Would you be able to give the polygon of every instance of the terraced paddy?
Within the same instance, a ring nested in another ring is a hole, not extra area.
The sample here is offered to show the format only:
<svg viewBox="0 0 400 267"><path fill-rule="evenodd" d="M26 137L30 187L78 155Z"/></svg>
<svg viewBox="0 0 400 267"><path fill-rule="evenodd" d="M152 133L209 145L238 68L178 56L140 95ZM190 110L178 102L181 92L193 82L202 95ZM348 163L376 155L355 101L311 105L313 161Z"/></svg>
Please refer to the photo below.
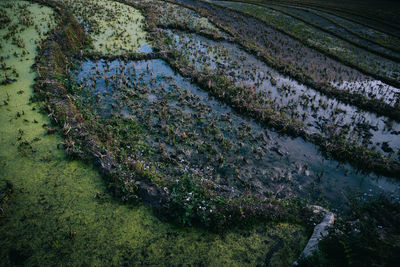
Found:
<svg viewBox="0 0 400 267"><path fill-rule="evenodd" d="M0 85L1 113L0 119L1 131L0 174L1 202L0 227L1 237L1 266L24 265L120 265L125 264L152 265L164 262L173 265L190 263L189 258L194 255L191 264L229 265L234 264L260 264L266 261L281 264L288 255L287 263L296 258L301 249L296 246L298 242L305 242L305 231L303 227L295 224L259 224L255 228L230 230L223 236L210 233L201 229L179 227L159 220L150 209L140 204L132 205L124 204L112 197L104 181L95 166L68 158L64 150L58 148L63 141L62 137L54 133L48 115L39 112L40 103L31 103L29 99L33 94L32 87L36 74L31 69L36 53L36 42L45 36L46 32L55 25L56 14L49 8L23 1L1 2L1 7L7 7L7 14L17 22L18 16L11 16L22 6L29 10L29 17L36 19L31 26L17 28L18 36L26 44L23 49L10 43L5 44L1 56L12 54L6 61L7 65L14 66L19 75L16 81L8 85ZM248 247L253 247L257 253L249 252ZM269 246L271 252L266 256L265 251ZM14 50L18 56L12 56Z"/></svg>
<svg viewBox="0 0 400 267"><path fill-rule="evenodd" d="M376 42L367 54L362 46L373 41L358 34L357 45L348 41L355 31L332 29L333 18L314 9L296 7L257 5L258 11L249 9L249 4L217 2L227 8L200 1L66 1L42 0L41 5L23 1L6 1L1 3L3 26L0 32L6 39L1 44L2 75L0 88L1 112L0 197L0 230L6 238L0 244L4 248L0 256L5 265L83 265L156 265L162 262L168 265L259 265L288 266L298 258L300 265L311 266L325 261L342 267L347 257L332 258L332 253L346 253L348 246L355 250L352 257L364 267L373 262L390 264L396 257L400 192L399 90L396 86L396 64L390 63L395 43L383 46ZM329 213L313 204L322 205L335 213L338 222L320 244L320 253L308 259L301 253L315 226ZM329 45L317 38L332 38L334 45L351 48L354 63L378 61L386 67L374 75L331 56ZM365 237L375 245L368 253L363 253ZM307 42L292 34L310 30ZM308 12L312 14L305 19L296 21Z"/></svg>
<svg viewBox="0 0 400 267"><path fill-rule="evenodd" d="M349 130L348 138L355 139L360 143L380 149L376 144L391 143L394 152L400 148L399 127L398 123L392 122L389 127L385 122L390 122L389 118L379 118L371 113L358 111L356 107L349 106L329 98L314 90L298 83L286 76L281 75L276 71L252 55L242 50L236 45L225 42L216 42L194 34L187 35L181 32L174 33L168 32L174 42L169 48L179 50L198 71L203 71L205 68L212 72L222 72L238 86L250 91L254 91L258 97L265 100L264 106L272 107L277 112L284 112L289 116L302 121L309 133L321 132L333 125L339 125Z"/></svg>
<svg viewBox="0 0 400 267"><path fill-rule="evenodd" d="M255 8L254 9L259 10L259 14L265 15L270 14L265 18L280 28L288 30L296 34L304 34L298 29L305 25L304 30L310 34L316 34L320 35L327 34L329 41L325 41L322 47L331 47L327 44L330 42L335 43L334 50L344 50L346 46L348 51L353 50L352 53L363 53L363 50L358 51L354 47L352 48L347 44L351 44L359 48L366 50L397 62L400 60L399 53L374 42L368 38L364 38L355 32L354 30L364 26L347 21L339 17L323 12L308 8L294 7L282 5L260 4L253 5L249 4L220 1L215 3L242 10ZM376 35L383 37L382 33L376 32ZM310 38L310 42L316 42L315 38ZM294 25L291 31L290 29L290 24ZM253 14L257 14L257 12L250 12ZM350 28L349 24L353 25ZM367 62L372 61L368 59Z"/></svg>
<svg viewBox="0 0 400 267"><path fill-rule="evenodd" d="M167 181L173 181L177 178L187 174L192 179L212 184L221 195L237 196L247 187L267 197L273 195L280 198L285 198L296 195L309 196L309 192L313 191L314 197L329 196L331 201L343 202L337 196L361 181L365 175L359 175L349 166L337 167L338 163L333 161L326 161L319 154L315 147L306 143L300 139L282 138L276 132L265 129L256 123L240 116L230 108L216 100L209 97L197 87L173 72L167 64L161 60L137 61L102 61L85 61L77 71L78 91L88 87L88 92L81 93L80 105L86 110L92 110L92 117L100 117L98 128L103 127L111 127L117 120L121 125L117 133L125 131L119 143L119 156L128 158L142 165ZM371 176L361 187L361 192L369 193L372 187L375 193L384 188L390 191L395 190L390 181L381 179L379 183ZM131 128L126 123L135 124L136 134L127 136L125 132ZM204 205L205 211L210 212L211 207ZM325 179L335 174L336 180Z"/></svg>
<svg viewBox="0 0 400 267"><path fill-rule="evenodd" d="M388 82L398 85L397 83L399 75L398 55L393 55L396 61L386 59L368 51L359 48L325 31L322 31L312 25L303 22L304 18L304 14L300 15L280 7L272 9L267 7L243 3L221 1L216 3L238 10L243 11L264 21L278 29L304 42L309 46L314 47L321 50L343 62L347 65L354 67L366 74L377 75L384 79L388 77ZM321 21L318 21L318 27L323 27ZM291 16L287 15L279 11L288 12ZM368 49L371 44L367 45Z"/></svg>

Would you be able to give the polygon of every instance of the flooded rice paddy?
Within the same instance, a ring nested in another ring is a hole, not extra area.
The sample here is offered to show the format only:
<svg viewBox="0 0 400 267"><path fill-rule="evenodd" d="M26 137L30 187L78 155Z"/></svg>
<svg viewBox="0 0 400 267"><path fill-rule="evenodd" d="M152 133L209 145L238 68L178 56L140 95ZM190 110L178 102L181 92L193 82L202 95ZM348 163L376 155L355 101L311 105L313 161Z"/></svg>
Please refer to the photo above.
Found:
<svg viewBox="0 0 400 267"><path fill-rule="evenodd" d="M300 20L295 17L284 14L279 11L263 6L237 2L219 1L218 4L248 13L269 23L278 28L290 33L294 36L306 41L310 45L318 47L327 52L327 54L331 54L350 62L355 66L359 66L367 70L372 73L378 73L384 76L398 80L400 68L397 62L381 57L375 54L357 47L341 39L336 37L328 32L322 31L310 25L303 22L304 14L298 16L302 18L302 20ZM318 25L323 24L319 20Z"/></svg>
<svg viewBox="0 0 400 267"><path fill-rule="evenodd" d="M386 152L394 152L400 149L400 124L384 117L379 117L372 113L361 111L356 107L344 104L332 98L328 98L317 91L301 84L279 73L252 55L244 51L237 45L226 42L216 42L195 34L190 34L170 31L166 33L173 39L168 49L179 50L198 71L207 70L213 72L219 72L224 74L238 86L257 92L257 96L265 100L265 107L271 107L277 112L284 112L289 116L302 121L309 133L323 132L331 126L338 128L346 128L348 137L361 144ZM381 150L383 143L384 145L385 151ZM392 148L387 150L387 145ZM399 156L394 153L395 157Z"/></svg>
<svg viewBox="0 0 400 267"><path fill-rule="evenodd" d="M100 143L111 150L117 163L127 164L134 175L143 176L170 196L177 194L171 184L180 184L184 177L209 189L214 200L239 198L248 194L264 199L284 200L303 199L308 203L322 204L337 212L345 211L351 198L357 196L361 201L383 194L400 202L400 184L398 180L366 173L345 163L326 158L317 146L299 137L289 137L211 96L194 78L184 77L170 66L165 58L171 55L179 55L196 74L213 73L223 76L238 88L255 96L262 105L258 108L271 110L276 114L282 114L291 121L298 121L307 134L319 134L326 139L341 132L345 143L354 143L385 155L388 159L398 162L400 155L400 127L399 122L323 94L319 90L292 78L293 70L309 75L315 83L327 83L341 90L373 99L397 109L400 102L400 89L388 84L398 76L398 64L333 37L326 32L296 20L295 16L308 15L309 23L319 23L328 30L349 39L351 31L332 24L329 14L317 15L304 10L281 7L281 11L258 6L223 1L217 3L270 20L274 28L254 18L222 8L195 1L127 1L59 0L74 16L89 37L89 44L81 50L79 57L69 59L76 65L69 70L69 76L62 76L73 103L83 115L92 131L106 133L99 136ZM59 128L50 121L54 114L47 115L40 112L44 103L34 102L33 83L40 74L33 71L37 50L59 20L58 13L47 7L26 1L6 1L0 2L1 20L0 35L4 37L0 47L1 70L0 87L0 229L1 262L7 265L46 265L50 264L85 265L156 265L162 262L167 265L261 265L288 266L298 257L310 233L305 223L259 222L245 226L233 226L221 235L204 229L173 224L154 214L151 208L139 203L123 203L112 195L98 169L89 162L74 160L67 156ZM366 62L373 62L367 67L390 80L385 82L350 67L316 50L314 46L325 47L329 53L337 53L364 66ZM359 42L367 45L374 40L374 49L391 56L398 55L391 50L396 44L380 46L378 40L370 34L358 32ZM215 212L214 202L203 201L192 208L205 217ZM276 25L297 34L308 33L306 44L279 30ZM192 205L191 200L198 192L188 191L179 200L183 206ZM271 57L269 63L260 56L256 49L261 49ZM152 59L134 58L138 54L152 54ZM292 71L282 71L275 63ZM335 19L339 25L349 23Z"/></svg>
<svg viewBox="0 0 400 267"><path fill-rule="evenodd" d="M155 18L159 27L168 28L187 28L188 30L210 35L216 38L221 38L228 39L229 37L227 34L219 29L206 18L201 16L194 11L190 9L178 5L174 5L168 2L162 1L147 0L146 3L150 9L155 10L153 11L159 15Z"/></svg>
<svg viewBox="0 0 400 267"><path fill-rule="evenodd" d="M7 65L14 67L19 76L12 84L0 85L0 192L1 200L0 205L1 265L7 266L16 265L121 265L125 264L154 265L162 262L173 265L185 264L204 265L253 265L267 263L287 265L296 258L302 248L297 245L306 243L304 227L293 224L262 224L250 229L233 229L222 236L197 228L183 228L159 220L150 209L141 205L128 205L112 198L104 181L97 169L90 164L68 159L64 150L59 148L63 140L58 134L54 134L53 127L47 115L40 112L40 103L33 103L29 100L33 95L32 85L37 74L30 70L35 61L37 43L54 24L56 15L50 8L24 1L2 1L0 7L7 10L7 14L15 23L21 18L17 14L20 7L29 10L29 18L35 18L29 26L17 25L15 36L24 41L24 49L11 43L2 42L1 54ZM2 29L0 33L4 34L6 29Z"/></svg>
<svg viewBox="0 0 400 267"><path fill-rule="evenodd" d="M286 70L291 77L295 77L302 73L312 78L317 84L326 82L338 88L348 92L361 94L365 96L369 99L381 99L392 105L398 105L399 98L398 91L399 89L377 79L363 73L317 51L297 40L273 28L269 27L260 21L252 17L246 18L239 14L217 6L209 7L206 3L189 1L180 1L206 10L215 20L222 24L229 25L230 29L243 38L255 43L261 50L274 58L279 66L284 66ZM224 0L223 5L237 5L238 11L240 3L225 2ZM292 67L296 71L289 71ZM264 12L277 12L267 10ZM243 13L247 10L241 10ZM382 92L381 96L378 92ZM388 93L388 97L384 96Z"/></svg>
<svg viewBox="0 0 400 267"><path fill-rule="evenodd" d="M119 140L124 156L134 160L141 160L142 164L165 179L170 180L186 175L204 182L211 183L222 194L236 196L248 188L259 194L281 198L297 196L317 198L326 198L338 205L342 204L347 194L357 188L358 193L366 193L387 191L397 194L398 188L388 180L362 174L346 165L342 166L335 161L325 160L319 153L316 147L298 138L294 139L281 136L271 130L262 127L254 121L244 118L232 111L229 107L210 97L189 81L174 73L170 67L162 60L137 61L100 61L84 61L75 73L77 83L83 92L80 101L83 108L94 110L93 117L100 116L103 125L117 117L140 127L140 133L132 139L124 135L125 140Z"/></svg>
<svg viewBox="0 0 400 267"><path fill-rule="evenodd" d="M316 14L321 17L323 17L331 21L337 25L345 29L349 32L362 38L381 45L382 46L395 52L399 52L400 46L400 38L395 35L391 35L381 31L375 28L371 28L363 24L362 22L358 23L353 20L345 18L343 15L336 15L332 12L325 10L309 8L308 10L312 13Z"/></svg>
<svg viewBox="0 0 400 267"><path fill-rule="evenodd" d="M293 31L296 35L296 29L301 27L298 23L292 22L293 18L280 13L279 10L283 10L299 16L304 20L310 20L310 23L315 23L320 27L324 27L330 31L337 31L355 43L358 37L353 34L347 33L342 29L321 17L317 15L306 10L287 7L273 6L269 10L270 5L260 6L252 5L243 3L223 1L216 2L216 3L239 10L247 10L247 8L260 9L260 15L264 16L270 14L267 20L277 26L285 28L288 24L293 23ZM348 77L336 78L331 80L331 84L338 88L354 93L361 93L369 98L381 100L390 105L394 106L399 104L399 96L400 92L398 88L391 86L373 78L362 75L356 75L354 74ZM337 47L331 49L335 55L341 51L349 51L357 62L363 57L368 64L374 65L366 55L366 51L361 51L363 56L356 56L356 52L346 49ZM378 51L386 49L380 45L371 43L360 38L359 42L368 48L372 47ZM386 54L393 57L399 57L398 53L384 50ZM309 38L312 42L316 41L312 31L308 30ZM338 46L338 40L332 37L330 41L334 43L334 46ZM322 42L321 46L325 48L330 46L326 42ZM331 75L336 75L331 72L325 79L331 79ZM394 75L395 79L398 80L399 75ZM381 69L388 70L386 67L378 67ZM354 48L357 52L361 49ZM254 10L251 11L253 15L258 13L253 13ZM393 65L398 65L395 61ZM333 72L337 72L336 68Z"/></svg>
<svg viewBox="0 0 400 267"><path fill-rule="evenodd" d="M377 53L382 56L396 61L400 60L400 54L394 50L393 50L371 40L360 35L353 31L354 28L359 27L364 28L360 25L355 23L350 23L352 27L345 27L344 19L322 12L306 8L275 5L264 4L261 6L264 6L282 13L304 22L312 26L332 34L338 38L357 46L371 51ZM343 23L336 23L338 19ZM381 33L376 32L376 36Z"/></svg>

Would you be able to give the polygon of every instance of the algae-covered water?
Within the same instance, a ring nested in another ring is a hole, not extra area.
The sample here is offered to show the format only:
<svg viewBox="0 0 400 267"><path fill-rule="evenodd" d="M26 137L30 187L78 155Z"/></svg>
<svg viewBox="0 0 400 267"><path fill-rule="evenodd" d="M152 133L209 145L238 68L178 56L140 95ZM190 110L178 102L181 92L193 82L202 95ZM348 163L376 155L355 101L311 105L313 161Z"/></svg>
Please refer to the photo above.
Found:
<svg viewBox="0 0 400 267"><path fill-rule="evenodd" d="M0 6L12 20L8 25L0 30L0 35L4 36L13 25L18 25L14 35L24 41L24 48L2 38L0 54L6 64L15 67L18 76L16 81L10 84L0 86L0 204L0 266L25 265L31 266L66 265L70 266L81 265L187 265L259 265L270 264L274 266L287 265L295 259L306 243L306 234L302 226L287 224L270 224L262 223L246 229L230 229L223 235L214 234L198 228L183 228L159 220L150 209L141 205L134 206L122 203L112 198L98 172L92 165L78 161L67 159L65 151L56 147L64 140L57 134L47 134L51 123L47 115L39 112L38 103L30 103L30 98L33 94L32 86L36 75L31 69L36 53L36 46L41 37L38 32L44 33L55 25L54 12L49 8L23 1L1 1ZM20 25L21 14L27 14L32 23L27 26ZM5 195L7 184L13 187L12 194ZM28 12L19 12L20 6L25 5Z"/></svg>
<svg viewBox="0 0 400 267"><path fill-rule="evenodd" d="M144 18L139 11L129 6L120 3L116 1L106 0L99 1L89 0L57 0L62 2L72 10L73 14L78 21L83 24L88 35L91 39L93 45L91 50L103 54L120 54L128 52L139 52L148 53L152 52L152 48L146 43L146 34L144 30Z"/></svg>

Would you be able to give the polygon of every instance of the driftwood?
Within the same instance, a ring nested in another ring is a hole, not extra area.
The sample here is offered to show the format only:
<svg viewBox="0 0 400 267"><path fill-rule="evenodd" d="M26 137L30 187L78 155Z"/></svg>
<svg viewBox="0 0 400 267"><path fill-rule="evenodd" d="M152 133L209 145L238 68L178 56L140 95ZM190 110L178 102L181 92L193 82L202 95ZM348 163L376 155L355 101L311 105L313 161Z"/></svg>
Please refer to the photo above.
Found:
<svg viewBox="0 0 400 267"><path fill-rule="evenodd" d="M313 206L308 207L312 209L314 213L323 213L325 214L322 220L319 224L314 227L314 229L313 233L308 242L306 246L302 252L299 258L306 258L310 256L312 256L313 252L318 249L318 244L322 238L323 238L328 235L328 228L334 224L334 214L331 212L322 207L314 205L315 206ZM293 266L297 266L299 262L295 261L292 265Z"/></svg>

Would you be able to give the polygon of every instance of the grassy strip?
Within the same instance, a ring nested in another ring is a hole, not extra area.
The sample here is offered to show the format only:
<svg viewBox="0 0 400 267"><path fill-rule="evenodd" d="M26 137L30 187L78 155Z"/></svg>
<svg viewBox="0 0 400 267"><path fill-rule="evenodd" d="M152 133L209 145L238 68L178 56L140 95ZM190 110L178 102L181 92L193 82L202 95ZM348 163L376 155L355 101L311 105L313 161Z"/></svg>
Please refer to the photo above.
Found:
<svg viewBox="0 0 400 267"><path fill-rule="evenodd" d="M88 60L86 59L95 60L104 59L109 61L118 60L126 60L124 61L133 60L147 60L156 59L160 58L160 57L159 53L155 52L151 52L153 53L131 53L119 55L104 55L101 53L91 53L77 54L73 56L75 58L81 60Z"/></svg>
<svg viewBox="0 0 400 267"><path fill-rule="evenodd" d="M207 32L196 30L185 25L179 24L171 24L165 25L157 24L157 28L164 29L170 29L182 31L189 33L192 33L200 35L206 38L211 39L217 41L227 41L225 37L215 34L207 33Z"/></svg>

